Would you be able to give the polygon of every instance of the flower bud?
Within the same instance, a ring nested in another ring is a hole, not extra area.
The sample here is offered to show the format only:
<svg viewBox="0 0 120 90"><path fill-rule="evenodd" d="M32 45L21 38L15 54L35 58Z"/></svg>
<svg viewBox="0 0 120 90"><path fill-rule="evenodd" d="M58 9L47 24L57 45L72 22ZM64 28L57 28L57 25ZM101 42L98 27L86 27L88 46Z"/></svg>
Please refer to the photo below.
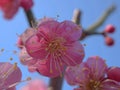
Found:
<svg viewBox="0 0 120 90"><path fill-rule="evenodd" d="M107 33L113 33L115 31L115 27L112 25L110 24L106 26L105 31Z"/></svg>
<svg viewBox="0 0 120 90"><path fill-rule="evenodd" d="M105 41L106 45L111 46L114 44L114 40L110 37L106 36L105 39Z"/></svg>

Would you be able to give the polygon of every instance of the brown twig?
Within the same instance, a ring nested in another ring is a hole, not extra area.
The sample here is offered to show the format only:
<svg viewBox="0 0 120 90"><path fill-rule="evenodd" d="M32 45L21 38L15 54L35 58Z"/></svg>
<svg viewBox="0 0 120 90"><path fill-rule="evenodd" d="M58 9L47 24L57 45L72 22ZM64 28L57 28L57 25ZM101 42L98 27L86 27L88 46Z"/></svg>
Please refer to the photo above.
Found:
<svg viewBox="0 0 120 90"><path fill-rule="evenodd" d="M27 10L24 10L29 24L32 28L33 23L34 24L35 23L35 19L33 14L31 10L25 11Z"/></svg>
<svg viewBox="0 0 120 90"><path fill-rule="evenodd" d="M97 22L93 23L93 25L92 25L85 30L92 32L93 32L103 24L108 17L115 9L116 8L115 5L113 5L109 7L102 15Z"/></svg>
<svg viewBox="0 0 120 90"><path fill-rule="evenodd" d="M106 37L106 33L104 32L90 32L92 33L85 31L84 31L80 39L81 40L82 40L89 36L94 35L100 35Z"/></svg>
<svg viewBox="0 0 120 90"><path fill-rule="evenodd" d="M77 24L79 25L81 20L80 21L81 17L81 11L79 9L75 9L73 15L72 21Z"/></svg>
<svg viewBox="0 0 120 90"><path fill-rule="evenodd" d="M50 79L50 83L49 87L51 87L51 89L49 90L62 90L63 78L64 77L59 77L61 76L54 78Z"/></svg>

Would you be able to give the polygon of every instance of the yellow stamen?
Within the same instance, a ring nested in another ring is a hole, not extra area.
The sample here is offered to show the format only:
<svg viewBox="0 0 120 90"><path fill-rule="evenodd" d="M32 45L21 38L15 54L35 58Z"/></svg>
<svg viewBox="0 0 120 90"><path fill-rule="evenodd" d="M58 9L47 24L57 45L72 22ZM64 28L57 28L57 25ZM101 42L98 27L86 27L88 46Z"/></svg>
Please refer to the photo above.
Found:
<svg viewBox="0 0 120 90"><path fill-rule="evenodd" d="M50 73L53 73L52 69L50 69Z"/></svg>
<svg viewBox="0 0 120 90"><path fill-rule="evenodd" d="M14 63L14 67L12 68L17 69L17 63Z"/></svg>

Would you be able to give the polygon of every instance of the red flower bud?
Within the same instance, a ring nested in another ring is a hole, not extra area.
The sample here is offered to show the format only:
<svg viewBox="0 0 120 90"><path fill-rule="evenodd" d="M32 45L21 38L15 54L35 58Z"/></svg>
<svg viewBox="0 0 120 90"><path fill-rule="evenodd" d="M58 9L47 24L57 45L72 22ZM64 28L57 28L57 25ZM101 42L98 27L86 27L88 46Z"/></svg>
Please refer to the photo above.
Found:
<svg viewBox="0 0 120 90"><path fill-rule="evenodd" d="M105 31L107 33L113 33L115 31L115 27L112 25L110 24L106 26Z"/></svg>
<svg viewBox="0 0 120 90"><path fill-rule="evenodd" d="M108 37L105 37L105 41L106 45L111 46L114 44L114 40L110 37L106 36Z"/></svg>

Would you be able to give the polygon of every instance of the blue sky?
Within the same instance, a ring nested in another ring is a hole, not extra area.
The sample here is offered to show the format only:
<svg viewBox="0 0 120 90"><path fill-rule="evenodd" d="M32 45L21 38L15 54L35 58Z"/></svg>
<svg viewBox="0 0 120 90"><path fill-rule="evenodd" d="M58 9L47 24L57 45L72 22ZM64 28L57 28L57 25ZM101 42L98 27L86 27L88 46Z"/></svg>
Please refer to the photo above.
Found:
<svg viewBox="0 0 120 90"><path fill-rule="evenodd" d="M120 1L118 0L49 0L34 0L34 6L32 9L35 15L36 19L39 19L45 16L56 18L58 14L60 17L57 19L60 21L67 20L71 20L73 14L73 10L76 8L78 8L82 11L82 15L81 24L83 27L83 28L87 28L98 19L101 15L110 5L114 4L118 7L117 8L113 14L109 16L109 17L104 23L98 30L98 31L103 30L106 25L108 24L112 24L116 27L116 31L114 34L110 34L110 36L114 38L115 42L115 45L111 47L106 46L104 42L104 38L101 36L91 36L82 41L82 44L86 44L85 49L85 56L84 60L91 56L96 55L100 56L105 59L108 66L120 66L120 24ZM0 12L0 49L3 48L5 48L5 52L1 54L0 55L0 60L1 62L5 62L7 61L12 62L10 63L18 62L18 66L21 68L23 75L22 79L24 79L29 76L30 76L33 78L40 78L46 81L46 83L48 82L48 78L41 76L36 73L29 73L27 70L27 68L19 63L19 58L11 52L14 50L18 50L16 46L15 48L15 44L17 40L17 35L15 34L21 34L25 29L29 27L26 17L22 8L20 8L19 11L12 20L5 20L2 16L2 12ZM69 86L64 80L63 90L72 90L73 87ZM18 88L20 88L23 84L17 85L17 90L19 90ZM9 59L10 57L12 57L15 59L12 61L9 61Z"/></svg>

